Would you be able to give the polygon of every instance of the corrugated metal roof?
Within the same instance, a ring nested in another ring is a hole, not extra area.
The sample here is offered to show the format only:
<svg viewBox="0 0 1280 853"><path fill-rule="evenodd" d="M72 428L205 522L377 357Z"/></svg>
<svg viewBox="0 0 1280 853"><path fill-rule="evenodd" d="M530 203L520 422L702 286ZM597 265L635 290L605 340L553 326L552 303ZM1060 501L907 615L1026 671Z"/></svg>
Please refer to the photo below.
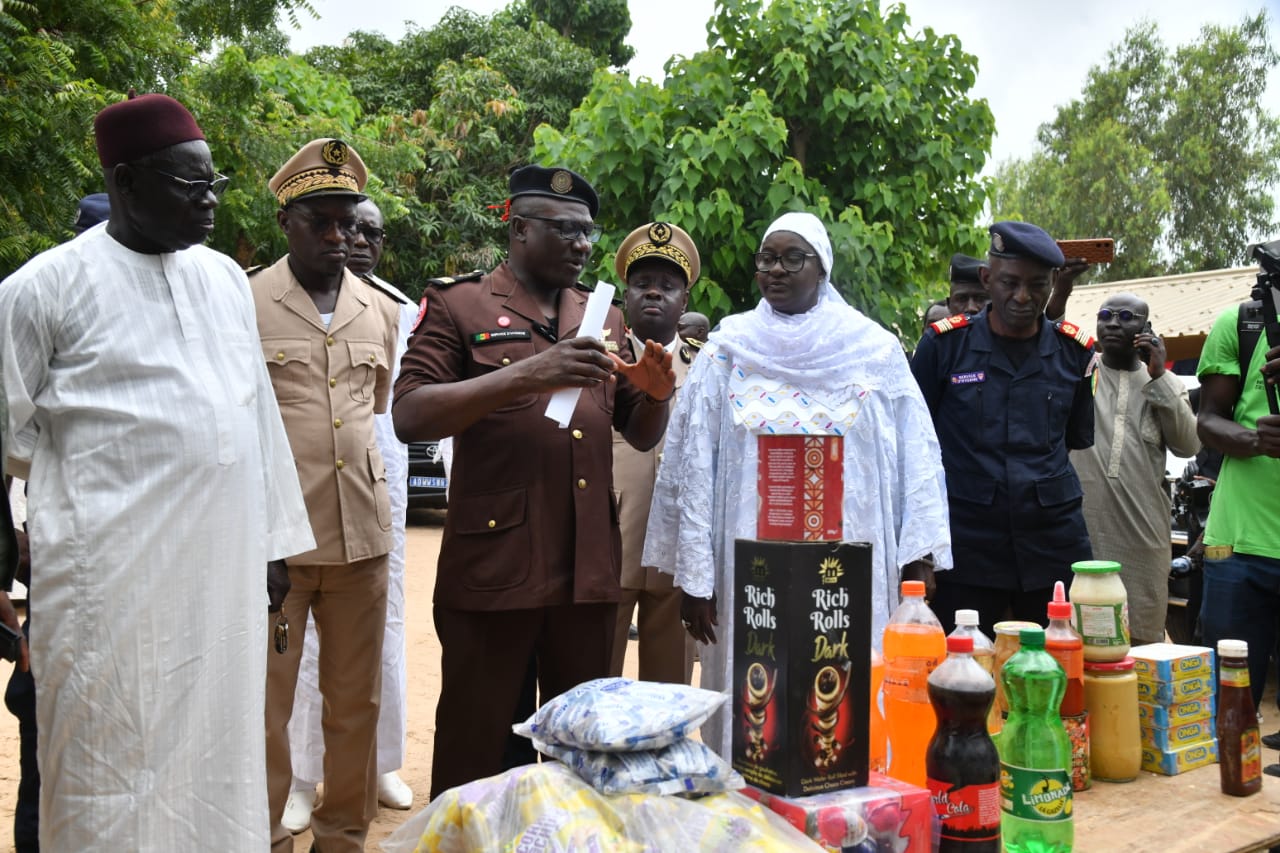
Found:
<svg viewBox="0 0 1280 853"><path fill-rule="evenodd" d="M1259 270L1257 266L1250 266L1169 276L1106 282L1077 286L1068 301L1066 318L1092 332L1096 326L1095 314L1108 298L1119 293L1130 293L1147 302L1153 327L1164 340L1171 359L1197 358L1204 339L1217 316L1225 309L1248 299Z"/></svg>

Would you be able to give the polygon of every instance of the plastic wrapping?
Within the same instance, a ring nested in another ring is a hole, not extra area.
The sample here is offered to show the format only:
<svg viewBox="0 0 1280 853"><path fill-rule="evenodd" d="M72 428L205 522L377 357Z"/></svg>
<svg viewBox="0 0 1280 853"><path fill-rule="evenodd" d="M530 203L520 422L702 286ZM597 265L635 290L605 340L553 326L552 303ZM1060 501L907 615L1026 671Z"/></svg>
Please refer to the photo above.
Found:
<svg viewBox="0 0 1280 853"><path fill-rule="evenodd" d="M599 794L558 761L521 767L447 791L381 843L384 853L496 853L604 851L611 853L668 853L672 851L703 851L709 853L818 853L822 849L771 811L738 793L715 794L696 799L635 794L610 797Z"/></svg>
<svg viewBox="0 0 1280 853"><path fill-rule="evenodd" d="M743 777L706 745L690 739L683 739L662 749L637 752L600 752L550 745L534 740L534 746L539 752L559 760L578 774L581 779L603 794L646 793L652 794L705 793L737 790L746 786Z"/></svg>

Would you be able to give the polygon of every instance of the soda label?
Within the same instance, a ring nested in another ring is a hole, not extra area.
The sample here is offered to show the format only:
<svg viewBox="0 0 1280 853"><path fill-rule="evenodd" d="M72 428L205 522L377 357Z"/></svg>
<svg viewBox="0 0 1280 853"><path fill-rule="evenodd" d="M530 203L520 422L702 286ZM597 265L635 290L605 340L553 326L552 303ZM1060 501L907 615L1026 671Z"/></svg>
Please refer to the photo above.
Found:
<svg viewBox="0 0 1280 853"><path fill-rule="evenodd" d="M928 703L927 681L929 674L940 664L940 659L932 657L912 657L902 656L886 662L885 674L883 684L885 698L906 702Z"/></svg>
<svg viewBox="0 0 1280 853"><path fill-rule="evenodd" d="M1098 646L1114 646L1125 645L1129 643L1127 604L1104 605L1076 604L1073 622L1085 645Z"/></svg>
<svg viewBox="0 0 1280 853"><path fill-rule="evenodd" d="M1224 666L1220 668L1220 684L1228 686L1241 687L1250 687L1249 669L1245 668L1237 668Z"/></svg>
<svg viewBox="0 0 1280 853"><path fill-rule="evenodd" d="M999 783L995 782L954 788L949 782L928 778L927 783L937 815L941 823L941 838L969 841L996 840L1000 833L1001 797Z"/></svg>
<svg viewBox="0 0 1280 853"><path fill-rule="evenodd" d="M1240 740L1241 766L1241 782L1243 786L1248 784L1262 775L1260 736L1257 728L1249 728L1242 732Z"/></svg>
<svg viewBox="0 0 1280 853"><path fill-rule="evenodd" d="M1070 819L1072 812L1072 791L1070 774L1067 770L1026 768L1001 762L1001 801L1003 811L1014 817L1037 821L1064 821Z"/></svg>

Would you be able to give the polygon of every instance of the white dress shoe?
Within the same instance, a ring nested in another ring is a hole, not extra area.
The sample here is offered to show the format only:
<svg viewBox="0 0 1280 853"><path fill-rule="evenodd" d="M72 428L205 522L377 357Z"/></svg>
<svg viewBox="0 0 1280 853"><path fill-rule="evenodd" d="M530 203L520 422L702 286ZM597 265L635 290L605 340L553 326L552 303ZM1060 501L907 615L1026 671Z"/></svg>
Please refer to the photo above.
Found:
<svg viewBox="0 0 1280 853"><path fill-rule="evenodd" d="M389 808L401 810L408 810L413 805L413 794L408 785L402 781L395 771L379 775L377 782L378 794L378 800L380 804Z"/></svg>
<svg viewBox="0 0 1280 853"><path fill-rule="evenodd" d="M282 825L293 834L298 834L306 830L310 826L312 813L316 799L316 789L293 790L289 795L281 821Z"/></svg>

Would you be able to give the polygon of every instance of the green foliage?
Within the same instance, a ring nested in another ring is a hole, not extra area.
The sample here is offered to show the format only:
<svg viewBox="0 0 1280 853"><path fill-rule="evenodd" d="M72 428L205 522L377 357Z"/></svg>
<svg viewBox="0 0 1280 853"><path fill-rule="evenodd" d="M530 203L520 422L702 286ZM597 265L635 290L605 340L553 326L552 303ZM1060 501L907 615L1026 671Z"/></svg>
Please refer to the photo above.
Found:
<svg viewBox="0 0 1280 853"><path fill-rule="evenodd" d="M565 38L587 49L613 66L619 68L626 66L636 52L624 42L632 25L627 0L526 0L512 5L512 13L522 26L528 26L528 18L543 21Z"/></svg>
<svg viewBox="0 0 1280 853"><path fill-rule="evenodd" d="M240 40L254 33L273 30L278 12L283 12L295 30L300 25L299 12L314 18L320 17L307 0L172 0L177 26L202 50L208 48L214 39Z"/></svg>
<svg viewBox="0 0 1280 853"><path fill-rule="evenodd" d="M1113 280L1226 267L1244 261L1247 243L1274 230L1272 190L1280 176L1280 123L1260 105L1268 74L1280 59L1271 45L1264 12L1230 28L1205 26L1198 41L1171 51L1162 44L1154 23L1141 24L1109 51L1106 63L1091 69L1081 97L1059 109L1056 119L1039 130L1039 150L1026 160L1001 164L992 208L997 218L1021 216L1065 238L1105 236L1116 238L1117 258L1099 277Z"/></svg>
<svg viewBox="0 0 1280 853"><path fill-rule="evenodd" d="M536 134L535 160L566 164L590 177L601 192L606 236L594 258L593 273L608 279L619 236L649 219L669 219L690 231L703 255L703 278L693 290L691 306L717 317L756 302L751 256L769 222L786 210L811 210L826 222L836 251L835 281L859 309L905 336L923 290L939 281L951 252L976 250L982 243L974 223L985 201L985 187L975 177L984 164L994 124L986 103L969 97L977 64L952 35L908 34L909 16L896 4L883 13L874 0L776 0L766 8L759 0L720 0L709 28L709 49L671 64L663 86L598 71L589 94L564 131L544 126Z"/></svg>

